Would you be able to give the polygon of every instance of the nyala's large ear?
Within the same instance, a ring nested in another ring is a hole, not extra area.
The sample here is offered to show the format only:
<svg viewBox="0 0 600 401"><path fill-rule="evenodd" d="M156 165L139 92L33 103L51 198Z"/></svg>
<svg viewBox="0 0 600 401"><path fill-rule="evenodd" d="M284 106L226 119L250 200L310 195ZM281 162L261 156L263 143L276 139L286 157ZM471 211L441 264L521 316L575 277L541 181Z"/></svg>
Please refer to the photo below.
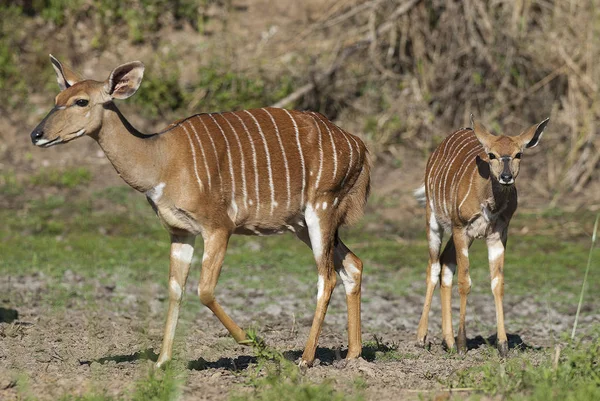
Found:
<svg viewBox="0 0 600 401"><path fill-rule="evenodd" d="M532 148L538 145L543 133L545 128L549 121L549 117L540 123L532 126L520 134L519 138L522 144L526 148Z"/></svg>
<svg viewBox="0 0 600 401"><path fill-rule="evenodd" d="M140 85L144 74L144 64L138 61L128 63L124 64L114 69L105 83L105 90L110 97L114 99L125 99L131 96L136 92Z"/></svg>
<svg viewBox="0 0 600 401"><path fill-rule="evenodd" d="M487 150L491 148L495 136L488 131L481 123L474 121L472 114L471 116L471 121L472 127L477 138L483 147Z"/></svg>
<svg viewBox="0 0 600 401"><path fill-rule="evenodd" d="M61 64L54 56L50 54L49 57L56 74L57 81L60 89L62 91L73 85L78 82L84 79L81 75L73 71L69 68Z"/></svg>

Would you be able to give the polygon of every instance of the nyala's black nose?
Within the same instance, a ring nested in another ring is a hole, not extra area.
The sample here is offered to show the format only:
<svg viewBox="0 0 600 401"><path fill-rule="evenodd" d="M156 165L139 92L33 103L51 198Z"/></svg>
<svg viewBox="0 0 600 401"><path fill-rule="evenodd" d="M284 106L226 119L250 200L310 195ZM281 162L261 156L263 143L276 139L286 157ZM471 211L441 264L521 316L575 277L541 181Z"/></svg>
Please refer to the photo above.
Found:
<svg viewBox="0 0 600 401"><path fill-rule="evenodd" d="M39 139L43 137L44 133L42 129L35 129L31 134L31 139L33 144L35 144Z"/></svg>
<svg viewBox="0 0 600 401"><path fill-rule="evenodd" d="M505 182L509 182L513 180L512 174L507 173L503 173L500 175L500 179Z"/></svg>

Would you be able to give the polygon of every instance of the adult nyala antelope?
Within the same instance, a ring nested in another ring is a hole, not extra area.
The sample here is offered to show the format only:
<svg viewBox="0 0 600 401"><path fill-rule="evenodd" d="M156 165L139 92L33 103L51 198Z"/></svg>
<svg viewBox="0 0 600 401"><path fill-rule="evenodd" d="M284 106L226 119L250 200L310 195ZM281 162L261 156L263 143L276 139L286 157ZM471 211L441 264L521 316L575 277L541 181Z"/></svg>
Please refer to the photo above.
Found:
<svg viewBox="0 0 600 401"><path fill-rule="evenodd" d="M83 79L50 55L61 91L55 99L55 106L30 135L32 142L39 147L50 147L86 135L96 140L114 167L127 184L144 194L170 235L169 304L161 352L156 364L158 368L171 359L173 342L181 301L192 259L196 235L201 235L204 241L204 251L198 292L201 302L211 310L238 342L246 340L246 334L225 312L215 298L214 292L230 236L234 233L260 235L292 231L312 249L318 270L317 306L307 343L300 364L310 366L314 359L318 339L338 271L344 284L348 309L348 358L357 358L361 353L360 307L362 263L340 240L337 230L341 225L354 222L361 216L369 192L370 170L366 147L360 139L342 130L318 113L269 108L233 112L195 115L172 124L158 134L146 135L136 130L119 111L113 100L131 97L140 86L144 70L142 62L131 62L115 68L105 82Z"/></svg>
<svg viewBox="0 0 600 401"><path fill-rule="evenodd" d="M505 330L502 299L504 291L504 254L507 241L508 225L517 207L517 191L514 183L518 174L522 154L525 148L532 148L537 145L549 120L532 126L517 136L493 135L482 125L471 121L473 128L460 129L447 137L430 156L426 166L424 186L414 193L426 204L426 229L429 246L429 259L427 271L427 286L424 306L417 333L417 342L421 347L425 345L428 326L428 319L434 288L440 280L443 341L449 350L456 349L451 318L451 291L454 272L458 266L458 289L460 297L460 316L457 340L459 353L467 351L465 324L467 297L471 288L469 268L468 250L474 238L484 238L487 244L491 278L491 287L495 300L497 323L497 347L501 356L507 356L508 344ZM451 236L440 256L443 231L451 232Z"/></svg>

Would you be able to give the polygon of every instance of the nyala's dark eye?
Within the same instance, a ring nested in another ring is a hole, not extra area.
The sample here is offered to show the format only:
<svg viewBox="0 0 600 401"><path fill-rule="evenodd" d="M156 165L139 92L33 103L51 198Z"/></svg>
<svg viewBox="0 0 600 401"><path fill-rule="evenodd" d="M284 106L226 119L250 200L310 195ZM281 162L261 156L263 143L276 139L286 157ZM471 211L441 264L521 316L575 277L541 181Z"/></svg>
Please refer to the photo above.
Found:
<svg viewBox="0 0 600 401"><path fill-rule="evenodd" d="M520 152L516 154L515 157L516 159L520 159L522 157L522 153Z"/></svg>
<svg viewBox="0 0 600 401"><path fill-rule="evenodd" d="M75 101L75 104L80 107L84 107L88 105L89 101L85 99L79 99Z"/></svg>
<svg viewBox="0 0 600 401"><path fill-rule="evenodd" d="M492 153L488 153L488 156L490 160L496 159L496 156Z"/></svg>

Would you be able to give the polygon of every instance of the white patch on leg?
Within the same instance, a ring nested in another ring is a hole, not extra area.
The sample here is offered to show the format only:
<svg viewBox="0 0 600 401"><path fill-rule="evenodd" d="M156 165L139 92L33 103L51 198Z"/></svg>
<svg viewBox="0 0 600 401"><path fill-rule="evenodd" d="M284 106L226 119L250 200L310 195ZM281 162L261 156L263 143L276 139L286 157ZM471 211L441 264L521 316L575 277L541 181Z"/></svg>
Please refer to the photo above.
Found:
<svg viewBox="0 0 600 401"><path fill-rule="evenodd" d="M504 247L501 242L497 243L488 247L488 258L490 263L494 262L495 261L504 254Z"/></svg>
<svg viewBox="0 0 600 401"><path fill-rule="evenodd" d="M187 244L181 244L173 250L172 255L176 260L186 263L191 263L194 248L191 245Z"/></svg>
<svg viewBox="0 0 600 401"><path fill-rule="evenodd" d="M431 265L431 269L430 280L433 285L437 285L439 278L441 270L441 266L439 262L436 262Z"/></svg>
<svg viewBox="0 0 600 401"><path fill-rule="evenodd" d="M318 291L317 296L317 300L318 300L322 297L324 290L324 278L321 274L320 276L319 274L318 279L317 287Z"/></svg>
<svg viewBox="0 0 600 401"><path fill-rule="evenodd" d="M467 257L469 256L468 249L469 248L463 248L462 251L463 256Z"/></svg>
<svg viewBox="0 0 600 401"><path fill-rule="evenodd" d="M323 251L322 236L320 225L320 221L318 216L316 212L313 208L311 204L307 204L305 212L305 218L313 251L314 256L317 262L320 260Z"/></svg>
<svg viewBox="0 0 600 401"><path fill-rule="evenodd" d="M494 291L497 286L499 281L498 277L495 277L491 282L491 288L492 292Z"/></svg>
<svg viewBox="0 0 600 401"><path fill-rule="evenodd" d="M445 266L443 269L442 281L444 285L444 286L448 287L452 286L453 278L453 274L452 270L448 267Z"/></svg>
<svg viewBox="0 0 600 401"><path fill-rule="evenodd" d="M438 253L441 245L441 228L432 210L431 210L429 222L429 232L428 241L430 249Z"/></svg>
<svg viewBox="0 0 600 401"><path fill-rule="evenodd" d="M339 272L341 278L345 289L346 294L351 294L354 290L357 284L356 281L355 276L360 273L360 272L354 263L349 262L343 265L344 266Z"/></svg>
<svg viewBox="0 0 600 401"><path fill-rule="evenodd" d="M176 299L180 300L182 297L182 289L178 282L174 279L171 279L170 282L170 289L173 294L174 294Z"/></svg>

